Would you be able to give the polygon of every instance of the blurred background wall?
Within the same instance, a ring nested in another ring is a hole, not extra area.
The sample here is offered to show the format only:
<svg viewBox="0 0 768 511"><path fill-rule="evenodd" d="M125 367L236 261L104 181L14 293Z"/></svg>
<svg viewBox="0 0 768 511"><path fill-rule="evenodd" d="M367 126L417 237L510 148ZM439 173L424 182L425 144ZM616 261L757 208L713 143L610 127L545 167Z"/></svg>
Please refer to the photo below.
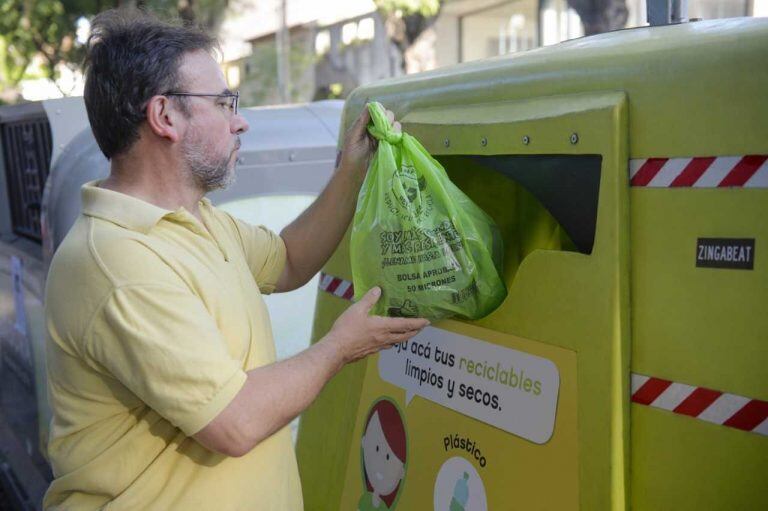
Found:
<svg viewBox="0 0 768 511"><path fill-rule="evenodd" d="M137 7L200 24L216 34L222 40L221 66L231 87L240 89L246 106L300 102L330 98L344 98L354 87L381 79L536 48L591 34L646 25L646 0L323 0L75 0L0 0L0 103L11 103L82 94L82 59L90 21L99 11L116 7ZM746 16L768 16L768 0L688 0L688 19L707 19Z"/></svg>

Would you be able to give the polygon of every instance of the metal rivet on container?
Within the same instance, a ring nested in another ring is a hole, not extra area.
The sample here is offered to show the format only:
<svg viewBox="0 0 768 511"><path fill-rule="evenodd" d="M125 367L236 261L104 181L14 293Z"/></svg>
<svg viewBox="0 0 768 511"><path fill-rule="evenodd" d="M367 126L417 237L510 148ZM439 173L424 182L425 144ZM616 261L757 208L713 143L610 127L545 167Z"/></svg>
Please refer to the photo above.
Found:
<svg viewBox="0 0 768 511"><path fill-rule="evenodd" d="M296 158L296 154L292 152L290 153L289 154L289 161L294 161Z"/></svg>
<svg viewBox="0 0 768 511"><path fill-rule="evenodd" d="M483 146L487 146L488 141L486 137L483 137L481 140L481 145Z"/></svg>
<svg viewBox="0 0 768 511"><path fill-rule="evenodd" d="M522 141L524 145L528 145L530 142L530 137L526 135L522 137Z"/></svg>
<svg viewBox="0 0 768 511"><path fill-rule="evenodd" d="M61 109L57 109L55 113L57 114L55 115L61 115L62 112Z"/></svg>
<svg viewBox="0 0 768 511"><path fill-rule="evenodd" d="M444 145L445 147L449 147L450 145L450 141L447 137L445 140L444 138Z"/></svg>
<svg viewBox="0 0 768 511"><path fill-rule="evenodd" d="M241 165L243 164L245 160L244 159L243 157L239 157L237 160L237 163Z"/></svg>
<svg viewBox="0 0 768 511"><path fill-rule="evenodd" d="M571 144L577 144L579 140L578 134L577 133L573 133L572 135L571 133L570 140Z"/></svg>

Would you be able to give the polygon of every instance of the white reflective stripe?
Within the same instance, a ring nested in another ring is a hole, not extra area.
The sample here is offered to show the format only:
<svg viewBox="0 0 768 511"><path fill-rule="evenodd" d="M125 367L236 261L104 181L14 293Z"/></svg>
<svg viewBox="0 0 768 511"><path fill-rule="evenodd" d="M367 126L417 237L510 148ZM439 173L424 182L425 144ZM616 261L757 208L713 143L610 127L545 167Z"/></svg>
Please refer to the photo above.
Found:
<svg viewBox="0 0 768 511"><path fill-rule="evenodd" d="M679 383L673 383L652 402L650 406L661 408L667 410L673 410L689 396L697 387Z"/></svg>
<svg viewBox="0 0 768 511"><path fill-rule="evenodd" d="M736 165L742 158L741 156L731 156L727 157L717 157L705 172L693 185L695 187L717 187L723 179Z"/></svg>
<svg viewBox="0 0 768 511"><path fill-rule="evenodd" d="M719 398L712 403L705 411L698 415L698 418L712 423L721 424L725 422L750 401L748 398L731 394L722 394Z"/></svg>
<svg viewBox="0 0 768 511"><path fill-rule="evenodd" d="M351 285L350 281L342 280L340 285L338 286L334 292L335 295L339 296L343 296L346 291L348 290Z"/></svg>
<svg viewBox="0 0 768 511"><path fill-rule="evenodd" d="M768 437L768 418L766 418L762 423L755 427L752 431L763 435L767 435Z"/></svg>
<svg viewBox="0 0 768 511"><path fill-rule="evenodd" d="M651 377L633 373L631 376L631 395L634 395Z"/></svg>
<svg viewBox="0 0 768 511"><path fill-rule="evenodd" d="M648 184L647 187L668 187L675 178L682 173L685 168L692 160L692 158L674 158L668 160Z"/></svg>
<svg viewBox="0 0 768 511"><path fill-rule="evenodd" d="M629 161L629 171L630 181L634 177L642 166L648 159L634 159Z"/></svg>
<svg viewBox="0 0 768 511"><path fill-rule="evenodd" d="M320 283L320 288L324 290L326 290L332 281L334 277L330 275L326 274L325 274L322 279Z"/></svg>
<svg viewBox="0 0 768 511"><path fill-rule="evenodd" d="M762 165L744 185L744 187L764 188L768 188L768 159Z"/></svg>

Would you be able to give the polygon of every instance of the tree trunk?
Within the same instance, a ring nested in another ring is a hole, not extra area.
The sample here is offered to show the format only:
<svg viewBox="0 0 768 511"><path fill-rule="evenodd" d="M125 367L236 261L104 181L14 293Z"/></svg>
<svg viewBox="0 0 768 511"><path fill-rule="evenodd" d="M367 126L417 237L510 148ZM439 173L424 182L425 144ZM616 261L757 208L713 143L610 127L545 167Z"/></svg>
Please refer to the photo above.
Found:
<svg viewBox="0 0 768 511"><path fill-rule="evenodd" d="M567 0L569 6L575 10L579 16L583 25L586 36L620 29L625 27L628 17L628 11L625 0Z"/></svg>
<svg viewBox="0 0 768 511"><path fill-rule="evenodd" d="M402 57L401 65L403 73L412 73L434 68L434 48L430 52L427 47L430 43L434 46L434 32L431 28L439 14L439 9L435 16L426 17L419 13L398 16L394 13L382 14L389 39L398 48Z"/></svg>

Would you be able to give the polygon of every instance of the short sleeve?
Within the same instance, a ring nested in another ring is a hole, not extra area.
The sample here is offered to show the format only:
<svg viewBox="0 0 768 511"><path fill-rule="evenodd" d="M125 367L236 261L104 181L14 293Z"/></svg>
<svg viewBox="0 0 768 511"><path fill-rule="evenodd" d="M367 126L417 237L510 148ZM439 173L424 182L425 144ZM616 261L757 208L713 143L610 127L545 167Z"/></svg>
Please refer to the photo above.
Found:
<svg viewBox="0 0 768 511"><path fill-rule="evenodd" d="M117 287L96 313L85 340L85 355L107 371L150 407L188 435L192 436L214 419L232 400L243 386L247 377L240 362L230 356L215 322L199 298L185 288L164 284L143 284Z"/></svg>
<svg viewBox="0 0 768 511"><path fill-rule="evenodd" d="M272 293L285 266L287 257L285 243L279 235L263 226L255 226L230 216L238 232L249 267L262 293L267 294Z"/></svg>

